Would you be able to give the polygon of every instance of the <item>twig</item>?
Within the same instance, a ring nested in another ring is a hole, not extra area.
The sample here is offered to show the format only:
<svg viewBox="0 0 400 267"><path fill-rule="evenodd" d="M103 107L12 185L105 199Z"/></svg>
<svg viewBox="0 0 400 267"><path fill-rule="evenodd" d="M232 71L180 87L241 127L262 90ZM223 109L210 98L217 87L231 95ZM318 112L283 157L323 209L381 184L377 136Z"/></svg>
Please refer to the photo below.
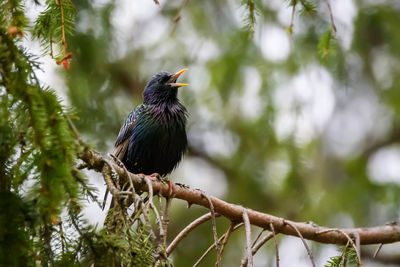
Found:
<svg viewBox="0 0 400 267"><path fill-rule="evenodd" d="M253 248L259 239L266 229L264 227L260 232L256 238L253 242L251 247Z"/></svg>
<svg viewBox="0 0 400 267"><path fill-rule="evenodd" d="M206 213L208 214L203 215L200 217L193 221L182 230L169 245L166 251L168 256L169 256L183 238L184 238L192 231L197 227L203 223L212 218L211 213ZM216 216L219 216L219 214L216 214Z"/></svg>
<svg viewBox="0 0 400 267"><path fill-rule="evenodd" d="M111 163L110 163L106 160L104 161L108 164L106 165L104 165L102 172L102 173L108 189L114 197L118 197L118 193L120 192L115 186L112 181L110 173L111 173L112 167Z"/></svg>
<svg viewBox="0 0 400 267"><path fill-rule="evenodd" d="M167 197L166 200L166 204L162 219L161 224L163 224L164 233L163 238L163 247L166 248L167 238L168 227L169 221L169 211L171 204L173 198L171 197Z"/></svg>
<svg viewBox="0 0 400 267"><path fill-rule="evenodd" d="M332 229L328 229L321 231L315 233L318 235L334 231L337 232L338 232L345 236L350 243L354 248L356 252L357 260L359 266L361 266L361 258L359 252L357 248L357 246L354 242L351 237L342 230L337 228L330 228ZM354 234L353 235L354 237ZM358 236L359 238L359 235Z"/></svg>
<svg viewBox="0 0 400 267"><path fill-rule="evenodd" d="M65 26L64 17L62 1L64 0L59 0L59 4L61 13L61 21L62 39L62 47L63 57L67 56L66 55L66 51L67 45L65 35Z"/></svg>
<svg viewBox="0 0 400 267"><path fill-rule="evenodd" d="M313 267L316 267L316 265L314 261L313 256L310 250L301 233L294 224L288 221L284 220L284 223L288 224L290 226L295 230L302 241L306 249Z"/></svg>
<svg viewBox="0 0 400 267"><path fill-rule="evenodd" d="M209 204L210 211L211 211L213 231L214 239L215 243L215 247L217 250L218 252L218 244L219 244L217 231L216 227L215 212L213 204L211 200L208 195L203 192L202 191L201 195L206 198Z"/></svg>
<svg viewBox="0 0 400 267"><path fill-rule="evenodd" d="M383 245L382 243L380 244L379 244L378 248L376 250L373 255L373 258L376 258L377 255L380 251Z"/></svg>
<svg viewBox="0 0 400 267"><path fill-rule="evenodd" d="M252 252L251 235L251 228L249 218L247 212L245 208L243 208L242 218L245 226L246 240L247 258L248 266L251 267L253 266L253 256Z"/></svg>
<svg viewBox="0 0 400 267"><path fill-rule="evenodd" d="M218 252L218 255L217 260L215 265L216 267L220 267L222 258L222 255L226 244L236 224L233 222L232 221L227 231L223 236L224 236L224 238L222 242L221 246Z"/></svg>
<svg viewBox="0 0 400 267"><path fill-rule="evenodd" d="M183 9L187 4L189 0L183 0L183 1L180 7L179 8L178 12L174 19L175 24L174 25L172 29L171 33L172 35L175 31L177 27L177 25L181 18L181 13Z"/></svg>
<svg viewBox="0 0 400 267"><path fill-rule="evenodd" d="M358 265L360 267L362 266L361 260L360 245L360 237L358 233L356 232L352 233L352 234L355 240L355 246L356 244L355 248L357 257Z"/></svg>
<svg viewBox="0 0 400 267"><path fill-rule="evenodd" d="M274 236L272 235L274 234L270 233L269 234L263 237L252 249L252 255L255 255L260 248L268 241ZM247 265L248 261L248 256L247 256L241 261L241 265L239 266L243 267Z"/></svg>
<svg viewBox="0 0 400 267"><path fill-rule="evenodd" d="M347 243L340 257L340 263L342 263L344 267L345 266L346 266L347 261L346 256L345 257L348 247L349 243L350 244L348 240Z"/></svg>
<svg viewBox="0 0 400 267"><path fill-rule="evenodd" d="M276 236L275 230L272 221L270 224L271 231L273 235L275 248L276 256L276 267L279 267L279 254L277 241Z"/></svg>
<svg viewBox="0 0 400 267"><path fill-rule="evenodd" d="M252 254L255 255L260 248L268 241L272 238L273 238L274 235L271 233L269 233L269 234L263 237L252 250Z"/></svg>
<svg viewBox="0 0 400 267"><path fill-rule="evenodd" d="M337 30L334 22L333 14L330 2L330 0L326 0L329 11L331 23L332 30L336 33Z"/></svg>
<svg viewBox="0 0 400 267"><path fill-rule="evenodd" d="M84 144L82 140L81 136L75 125L70 118L69 115L65 114L64 115L64 116L66 119L75 136L78 140L79 144L83 145Z"/></svg>
<svg viewBox="0 0 400 267"><path fill-rule="evenodd" d="M290 25L288 29L288 32L291 36L293 32L294 23L294 19L295 13L296 4L293 4L292 7L291 20Z"/></svg>
<svg viewBox="0 0 400 267"><path fill-rule="evenodd" d="M211 250L215 247L215 243L213 243L202 255L196 262L193 266L194 267L198 266L199 263L200 265L200 263ZM242 223L237 224L233 229L232 232L236 230L245 224ZM223 234L219 239L219 241L222 241L225 236L225 234Z"/></svg>
<svg viewBox="0 0 400 267"><path fill-rule="evenodd" d="M149 198L147 202L153 210L157 219L159 223L160 232L160 236L164 238L165 235L166 237L166 231L162 222L161 218L157 209L153 202L153 191L152 184L149 178L145 177L144 178L148 186L149 190ZM132 188L134 188L133 186L132 184ZM128 180L132 181L129 179L128 179Z"/></svg>

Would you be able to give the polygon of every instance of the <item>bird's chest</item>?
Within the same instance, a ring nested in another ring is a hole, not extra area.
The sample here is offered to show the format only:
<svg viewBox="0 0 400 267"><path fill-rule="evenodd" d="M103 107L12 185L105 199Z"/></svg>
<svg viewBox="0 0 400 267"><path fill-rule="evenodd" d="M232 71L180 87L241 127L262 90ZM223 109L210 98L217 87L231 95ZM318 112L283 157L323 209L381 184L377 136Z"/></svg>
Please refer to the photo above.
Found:
<svg viewBox="0 0 400 267"><path fill-rule="evenodd" d="M181 153L180 150L185 149L187 144L185 127L186 119L184 113L174 110L151 110L143 115L138 121L132 140L135 145L140 147L140 150L150 150L153 154L158 153L163 156L167 156L172 153Z"/></svg>

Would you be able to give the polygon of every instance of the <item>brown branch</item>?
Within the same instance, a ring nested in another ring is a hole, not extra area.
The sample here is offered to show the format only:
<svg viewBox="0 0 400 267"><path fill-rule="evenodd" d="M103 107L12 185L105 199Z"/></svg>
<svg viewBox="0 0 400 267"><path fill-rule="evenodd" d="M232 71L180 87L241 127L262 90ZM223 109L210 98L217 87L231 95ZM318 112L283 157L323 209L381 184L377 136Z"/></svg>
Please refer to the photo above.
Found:
<svg viewBox="0 0 400 267"><path fill-rule="evenodd" d="M378 248L376 250L373 255L373 258L377 258L376 257L380 251L383 245L382 243L380 244L379 244Z"/></svg>
<svg viewBox="0 0 400 267"><path fill-rule="evenodd" d="M271 231L273 235L275 248L276 256L276 267L279 267L279 254L277 242L275 231L274 227L272 223L270 223L270 225Z"/></svg>
<svg viewBox="0 0 400 267"><path fill-rule="evenodd" d="M316 233L319 234L326 233L331 231L335 231L340 233L343 234L354 248L356 253L357 258L358 266L361 266L361 259L359 247L360 246L359 235L358 236L358 242L357 240L358 245L351 239L350 235L354 235L353 236L356 234L352 233L348 234L341 229L333 228L331 229L327 229L323 231Z"/></svg>
<svg viewBox="0 0 400 267"><path fill-rule="evenodd" d="M313 267L316 267L315 260L314 262L313 256L310 249L309 248L303 237L301 233L295 225L291 222L284 220L284 223L286 223L292 227L297 233L304 245L306 249Z"/></svg>
<svg viewBox="0 0 400 267"><path fill-rule="evenodd" d="M335 34L337 30L334 22L333 14L330 2L330 0L326 0L329 12L331 24L332 29Z"/></svg>
<svg viewBox="0 0 400 267"><path fill-rule="evenodd" d="M61 13L61 21L62 39L62 47L63 57L67 56L66 55L66 51L67 45L65 35L65 27L64 16L62 0L59 0L59 4Z"/></svg>
<svg viewBox="0 0 400 267"><path fill-rule="evenodd" d="M246 208L250 224L260 227L270 229L270 223L272 223L276 233L295 236L299 236L296 230L287 223L295 226L305 239L316 241L321 243L338 244L346 244L348 239L343 233L350 235L358 232L360 245L373 244L386 244L400 241L400 223L394 223L387 225L373 227L363 228L341 229L340 232L331 230L331 228L322 227L312 224L290 221L275 216ZM228 203L213 196L209 196L215 210L215 212L235 222L242 222L242 217L243 207L233 204ZM187 202L209 208L210 204L202 195L201 191L188 188L176 185L173 190L173 197L187 201ZM79 157L86 163L88 167L101 173L106 160L100 154L92 150L86 149ZM128 172L129 177L137 190L147 191L148 187L139 176ZM164 197L169 197L169 185L156 181L152 181L152 184L154 192L160 192ZM110 162L113 166L114 171L119 175L119 180L121 184L125 184L128 178L123 169L114 163Z"/></svg>
<svg viewBox="0 0 400 267"><path fill-rule="evenodd" d="M209 208L211 212L212 226L215 244L215 248L217 249L218 252L218 244L219 246L218 236L216 228L215 211L213 204L209 196L203 192L202 191L202 196L206 198L209 204Z"/></svg>
<svg viewBox="0 0 400 267"><path fill-rule="evenodd" d="M251 239L251 230L249 218L247 212L245 208L243 208L243 211L242 216L245 227L246 239L247 258L247 260L246 261L248 266L251 267L253 266L253 257ZM243 262L246 260L244 259L242 262Z"/></svg>
<svg viewBox="0 0 400 267"><path fill-rule="evenodd" d="M192 222L181 231L170 244L167 249L166 251L168 256L169 256L183 238L185 237L192 231L197 227L203 223L211 219L211 213L206 213L208 214L203 215ZM216 216L219 216L219 214L216 214Z"/></svg>
<svg viewBox="0 0 400 267"><path fill-rule="evenodd" d="M215 247L215 243L213 243L202 255L196 262L193 266L194 267L198 266L200 263L211 250ZM232 232L239 228L244 224L242 223L237 224L233 229ZM220 242L225 238L226 234L224 234L217 240Z"/></svg>
<svg viewBox="0 0 400 267"><path fill-rule="evenodd" d="M263 237L252 249L251 254L254 255L255 255L260 248L268 241L274 236L272 235L274 234L270 233L269 234ZM246 256L244 260L242 260L241 265L241 267L243 267L247 265L249 256Z"/></svg>
<svg viewBox="0 0 400 267"><path fill-rule="evenodd" d="M226 244L230 236L233 231L236 224L233 222L231 222L230 226L227 231L224 235L223 241L222 242L221 247L218 252L217 260L215 265L217 266L215 267L220 267L222 258L222 255Z"/></svg>

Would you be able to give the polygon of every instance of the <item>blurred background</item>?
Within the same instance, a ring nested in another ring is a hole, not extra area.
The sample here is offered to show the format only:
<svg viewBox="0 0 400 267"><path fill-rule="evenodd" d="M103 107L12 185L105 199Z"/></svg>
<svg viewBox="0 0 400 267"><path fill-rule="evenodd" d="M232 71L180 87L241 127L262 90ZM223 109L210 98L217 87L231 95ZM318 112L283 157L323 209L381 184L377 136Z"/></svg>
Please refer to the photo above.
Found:
<svg viewBox="0 0 400 267"><path fill-rule="evenodd" d="M142 90L150 77L161 70L175 72L183 68L190 68L179 81L191 84L179 91L179 97L190 113L188 126L189 150L183 161L170 177L174 181L198 188L227 201L292 220L311 221L320 225L335 227L375 226L400 219L400 2L387 0L373 1L331 0L332 10L337 30L336 40L332 40L332 51L322 57L318 50L319 40L330 26L329 10L325 1L316 1L317 13L309 17L296 11L292 35L287 30L291 22L292 8L288 1L270 0L256 1L256 21L253 38L249 38L249 9L240 0L206 1L160 1L159 5L149 0L95 0L74 1L77 9L76 32L67 42L73 54L70 70L66 71L47 55L42 57L43 71L37 73L43 83L56 89L65 104L75 109L78 118L75 122L85 141L105 154L111 152L120 127L128 113L142 101ZM191 266L213 241L211 223L206 223L188 236L175 251L173 257L175 266ZM299 238L279 236L281 266L310 266L308 256ZM187 224L208 210L193 206L188 211L185 202L174 199L169 230L170 240ZM364 266L400 266L400 244L384 245L377 259L371 259L376 246L364 247ZM234 233L227 247L223 262L224 266L236 266L244 254L245 236L242 230ZM331 257L338 254L336 246L309 243L320 267ZM255 266L275 266L274 249L272 243L262 248L255 258ZM88 202L85 214L90 223L102 225L105 215L97 205ZM99 188L98 194L101 199L105 188L102 178L90 172L92 183ZM26 45L38 54L42 53L38 44L26 37ZM230 225L225 218L217 220L219 235ZM201 266L213 266L216 256L211 252ZM32 5L29 11L33 18L41 11L41 6Z"/></svg>

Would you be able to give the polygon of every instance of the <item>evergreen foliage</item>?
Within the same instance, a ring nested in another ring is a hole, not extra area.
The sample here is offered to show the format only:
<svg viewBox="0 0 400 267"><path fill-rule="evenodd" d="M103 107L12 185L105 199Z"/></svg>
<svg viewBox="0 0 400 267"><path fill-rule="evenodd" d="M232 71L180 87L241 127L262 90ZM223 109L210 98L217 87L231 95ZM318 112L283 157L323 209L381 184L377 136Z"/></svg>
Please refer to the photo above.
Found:
<svg viewBox="0 0 400 267"><path fill-rule="evenodd" d="M330 258L325 266L326 267L354 267L358 266L357 260L356 253L355 249L353 247L343 246L337 251L341 254Z"/></svg>
<svg viewBox="0 0 400 267"><path fill-rule="evenodd" d="M96 202L95 189L90 187L86 178L74 167L79 152L82 148L70 126L70 111L65 108L52 89L42 87L34 72L40 67L35 56L28 53L20 44L23 34L27 29L27 19L24 14L22 1L9 1L0 6L0 143L0 266L34 266L38 263L44 266L70 266L97 263L101 266L107 266L118 263L127 266L150 266L154 260L152 240L143 225L132 227L126 230L129 235L111 234L105 230L99 230L84 221L81 214L82 203L88 198ZM42 47L48 49L54 40L61 46L62 34L59 4L63 5L64 11L66 34L70 34L74 26L72 16L74 9L69 0L46 1L46 10L42 12L36 21L33 33L41 41Z"/></svg>

